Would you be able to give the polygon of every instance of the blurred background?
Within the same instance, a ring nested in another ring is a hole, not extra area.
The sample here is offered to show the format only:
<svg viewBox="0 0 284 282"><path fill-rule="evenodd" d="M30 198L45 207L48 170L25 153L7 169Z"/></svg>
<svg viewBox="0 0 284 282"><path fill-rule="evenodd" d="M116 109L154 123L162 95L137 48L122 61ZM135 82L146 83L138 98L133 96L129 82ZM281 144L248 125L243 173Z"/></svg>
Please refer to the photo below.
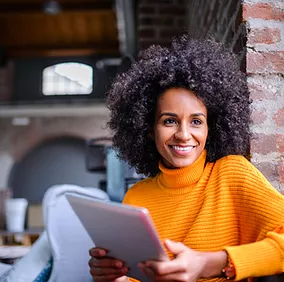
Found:
<svg viewBox="0 0 284 282"><path fill-rule="evenodd" d="M81 186L98 187L108 192L111 198L117 201L121 201L126 190L143 176L137 174L126 164L117 160L110 143L110 136L105 127L109 114L105 104L105 98L111 82L117 73L127 70L139 52L153 44L169 45L173 37L186 33L191 36L204 37L208 36L224 43L236 54L242 71L247 72L252 101L252 129L254 138L251 144L251 160L265 175L277 190L284 191L284 167L283 163L284 141L283 44L284 33L283 24L284 18L283 1L261 0L156 0L62 0L58 1L20 0L0 0L0 182L0 229L5 228L5 218L3 208L5 199L11 197L28 199L28 207L26 228L42 227L41 201L46 189L55 184L76 184Z"/></svg>

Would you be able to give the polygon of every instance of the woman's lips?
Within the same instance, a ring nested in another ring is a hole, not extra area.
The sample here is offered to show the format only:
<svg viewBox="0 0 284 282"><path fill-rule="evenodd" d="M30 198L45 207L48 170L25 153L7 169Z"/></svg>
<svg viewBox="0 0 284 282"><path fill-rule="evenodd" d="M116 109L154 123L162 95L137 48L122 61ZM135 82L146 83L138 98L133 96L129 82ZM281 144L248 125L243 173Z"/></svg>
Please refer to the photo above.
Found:
<svg viewBox="0 0 284 282"><path fill-rule="evenodd" d="M196 146L190 145L186 146L182 145L184 146L176 145L171 145L169 146L170 148L175 154L184 156L187 155L191 154L191 153Z"/></svg>

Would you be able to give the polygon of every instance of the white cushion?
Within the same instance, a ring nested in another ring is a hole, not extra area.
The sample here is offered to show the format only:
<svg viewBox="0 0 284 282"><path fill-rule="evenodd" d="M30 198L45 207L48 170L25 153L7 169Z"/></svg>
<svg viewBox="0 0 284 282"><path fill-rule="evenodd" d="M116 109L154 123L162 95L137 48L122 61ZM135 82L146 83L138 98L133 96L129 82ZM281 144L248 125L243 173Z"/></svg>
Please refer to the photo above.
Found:
<svg viewBox="0 0 284 282"><path fill-rule="evenodd" d="M11 269L12 265L3 263L0 263L0 277L9 270Z"/></svg>
<svg viewBox="0 0 284 282"><path fill-rule="evenodd" d="M90 260L89 251L94 245L88 234L72 209L64 194L69 192L103 200L109 200L108 195L102 190L95 188L84 188L74 185L59 185L48 189L48 190L44 197L43 203L44 221L48 236L52 252L53 260L53 267L49 282L72 282L85 281L83 282L93 281L89 271L88 261Z"/></svg>
<svg viewBox="0 0 284 282"><path fill-rule="evenodd" d="M33 282L38 276L49 261L51 257L51 252L50 247L48 241L46 232L43 232L39 238L33 245L30 252L18 261L12 266L8 272L1 276L0 281L3 282Z"/></svg>

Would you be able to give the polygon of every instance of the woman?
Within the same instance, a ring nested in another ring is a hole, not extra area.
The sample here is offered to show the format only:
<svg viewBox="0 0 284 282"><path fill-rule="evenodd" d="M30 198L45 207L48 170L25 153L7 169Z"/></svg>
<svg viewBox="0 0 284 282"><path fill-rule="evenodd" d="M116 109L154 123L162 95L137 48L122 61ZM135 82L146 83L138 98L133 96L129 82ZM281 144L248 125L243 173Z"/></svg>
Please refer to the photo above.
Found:
<svg viewBox="0 0 284 282"><path fill-rule="evenodd" d="M146 50L128 72L117 77L108 96L108 104L111 114L109 125L113 133L113 144L122 159L127 160L137 171L149 177L130 188L125 197L124 203L148 208L159 234L172 259L166 262L156 261L141 262L139 266L153 281L182 281L193 282L203 278L207 281L224 281L228 279L240 280L249 278L282 273L284 269L284 197L274 189L259 171L243 156L247 155L249 147L249 97L245 75L240 72L233 56L220 45L211 41L190 40L185 36L178 40L174 41L170 49L157 46L153 46ZM107 252L99 247L90 250L90 271L95 281L113 281L117 282L132 281L127 275L128 268L120 260L107 257Z"/></svg>

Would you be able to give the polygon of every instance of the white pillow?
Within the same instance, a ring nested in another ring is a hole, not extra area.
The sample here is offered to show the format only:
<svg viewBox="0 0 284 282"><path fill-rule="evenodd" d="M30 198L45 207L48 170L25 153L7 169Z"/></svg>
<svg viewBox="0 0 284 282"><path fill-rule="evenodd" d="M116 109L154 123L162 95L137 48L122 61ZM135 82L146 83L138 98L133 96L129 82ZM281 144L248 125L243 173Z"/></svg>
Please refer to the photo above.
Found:
<svg viewBox="0 0 284 282"><path fill-rule="evenodd" d="M10 270L0 277L0 282L33 282L39 275L46 266L50 260L52 256L46 232L43 232L39 239L34 243L29 253L22 258L17 261L10 269Z"/></svg>
<svg viewBox="0 0 284 282"><path fill-rule="evenodd" d="M0 279L4 273L5 273L10 269L11 269L12 266L9 264L4 263L0 263Z"/></svg>

